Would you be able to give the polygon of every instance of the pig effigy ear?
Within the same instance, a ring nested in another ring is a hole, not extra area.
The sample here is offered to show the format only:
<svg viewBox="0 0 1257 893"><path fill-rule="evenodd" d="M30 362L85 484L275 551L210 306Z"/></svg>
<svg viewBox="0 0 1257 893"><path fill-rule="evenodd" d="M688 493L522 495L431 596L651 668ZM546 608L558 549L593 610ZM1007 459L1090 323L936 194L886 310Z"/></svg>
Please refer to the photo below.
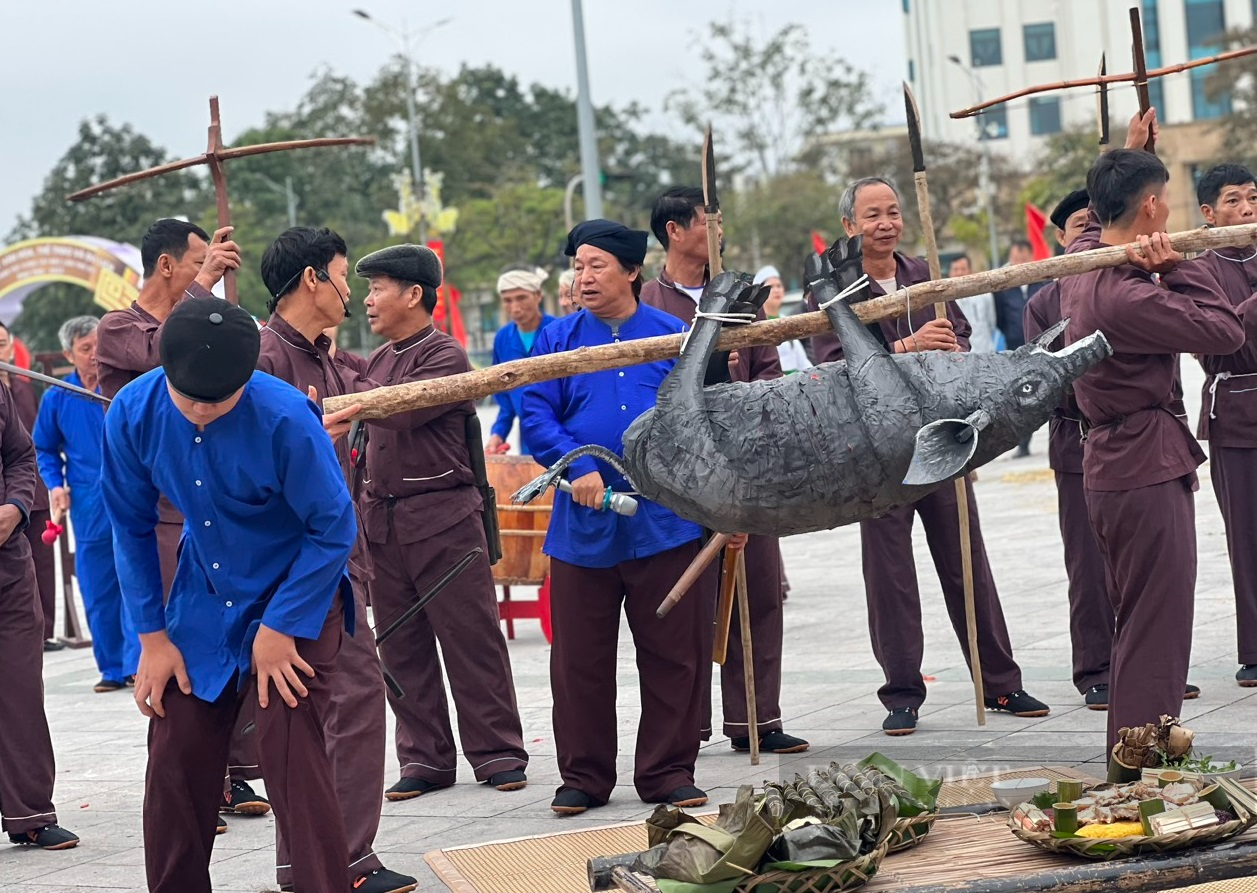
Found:
<svg viewBox="0 0 1257 893"><path fill-rule="evenodd" d="M1038 347L1044 350L1050 350L1052 345L1064 332L1071 321L1067 318L1058 322L1043 332L1033 340L1033 344Z"/></svg>

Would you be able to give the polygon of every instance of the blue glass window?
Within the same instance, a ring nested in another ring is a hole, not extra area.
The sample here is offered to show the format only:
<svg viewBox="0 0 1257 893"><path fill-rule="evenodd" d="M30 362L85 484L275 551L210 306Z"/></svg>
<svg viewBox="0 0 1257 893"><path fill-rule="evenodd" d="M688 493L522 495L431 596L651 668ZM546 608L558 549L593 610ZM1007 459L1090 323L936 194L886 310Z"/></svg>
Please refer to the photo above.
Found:
<svg viewBox="0 0 1257 893"><path fill-rule="evenodd" d="M1049 23L1028 24L1023 27L1023 34L1026 62L1052 60L1057 58L1054 23Z"/></svg>
<svg viewBox="0 0 1257 893"><path fill-rule="evenodd" d="M970 31L971 63L972 67L985 67L1002 65L1002 46L999 28L979 29Z"/></svg>
<svg viewBox="0 0 1257 893"><path fill-rule="evenodd" d="M1029 101L1030 127L1032 135L1048 135L1060 132L1062 128L1060 102L1059 98L1032 97Z"/></svg>

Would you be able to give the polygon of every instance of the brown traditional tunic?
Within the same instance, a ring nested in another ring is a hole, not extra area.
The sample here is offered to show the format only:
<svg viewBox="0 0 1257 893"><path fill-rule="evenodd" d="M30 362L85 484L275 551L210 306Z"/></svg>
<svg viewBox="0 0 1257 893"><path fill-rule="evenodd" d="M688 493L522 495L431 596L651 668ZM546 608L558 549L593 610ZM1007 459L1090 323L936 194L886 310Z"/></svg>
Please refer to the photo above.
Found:
<svg viewBox="0 0 1257 893"><path fill-rule="evenodd" d="M335 785L347 833L351 874L364 874L383 867L372 847L379 823L385 772L385 691L373 634L366 615L365 590L367 579L361 557L366 545L361 534L349 565L355 593L355 634L343 639L330 680L331 699L326 736L327 751L333 765ZM277 313L272 315L263 331L257 368L292 384L304 394L313 386L319 399L349 392L341 367L328 356L331 341L321 334L312 344ZM277 880L282 885L292 883L291 860L286 839L276 830ZM352 475L347 438L341 437L334 445L348 482Z"/></svg>
<svg viewBox="0 0 1257 893"><path fill-rule="evenodd" d="M486 550L451 587L381 647L382 657L406 693L405 699L388 698L397 719L396 740L402 775L445 785L455 782L457 757L442 678L442 659L457 708L463 753L481 782L500 772L527 767L508 653L498 620L496 596L479 509L482 500L474 485L464 425L474 406L469 402L428 408L371 421L360 508L375 570L371 591L377 623L388 625L460 558L475 545ZM448 335L429 326L409 337L378 348L367 363L367 379L382 386L470 371L466 352Z"/></svg>
<svg viewBox="0 0 1257 893"><path fill-rule="evenodd" d="M778 539L774 537L751 536L746 547L747 593L751 616L751 634L756 692L757 728L760 736L782 728L780 701L783 640L783 573ZM720 671L724 734L730 737L749 737L740 625L734 622L730 627L727 658ZM641 302L667 312L691 326L698 306L690 295L676 286L665 270L656 279L643 284ZM732 380L746 382L779 378L782 374L779 355L775 346L767 345L741 349L736 352L737 361L729 366ZM704 741L712 732L709 685L703 727Z"/></svg>
<svg viewBox="0 0 1257 893"><path fill-rule="evenodd" d="M55 639L56 599L55 560L56 545L43 543L42 536L51 517L49 492L41 478L37 475L34 501L30 509L30 522L25 531L31 549L36 571L36 578L44 619L45 639ZM33 433L38 412L39 398L30 380L19 376L9 375L9 386L19 418L29 434Z"/></svg>
<svg viewBox="0 0 1257 893"><path fill-rule="evenodd" d="M0 826L4 831L18 835L57 821L52 800L55 772L54 756L43 701L43 658L44 622L29 545L19 526L0 546L0 673L6 681L0 687L0 796ZM16 503L26 517L34 498L37 475L35 451L28 433L22 424L7 388L0 387L0 504Z"/></svg>
<svg viewBox="0 0 1257 893"><path fill-rule="evenodd" d="M1068 585L1073 681L1079 692L1085 694L1092 686L1108 684L1115 618L1104 560L1088 518L1083 477L1082 415L1071 389L1063 398L1049 424L1049 466L1054 470L1058 491L1058 513ZM1025 338L1030 342L1062 319L1058 285L1053 281L1031 297L1025 308ZM1048 348L1055 351L1065 346L1063 334Z"/></svg>
<svg viewBox="0 0 1257 893"><path fill-rule="evenodd" d="M888 710L906 707L918 709L927 697L921 670L924 646L919 590L912 544L914 514L921 517L950 618L965 659L969 662L956 488L945 485L918 501L861 525L862 556L870 630L874 653L886 676L886 683L878 690L879 698ZM987 694L992 697L1018 691L1022 687L1020 669L1013 658L1010 640L984 545L972 486L966 482L969 511L975 611L983 680ZM899 318L868 325L869 330L888 348L936 317L932 306ZM930 279L926 261L896 253L896 281L900 288ZM812 337L813 353L818 363L843 359L841 344L832 332ZM970 325L954 301L945 306L962 350L969 350ZM872 297L886 294L875 280L870 286ZM815 310L815 301L809 294L808 306Z"/></svg>
<svg viewBox="0 0 1257 893"><path fill-rule="evenodd" d="M1129 264L1070 277L1060 281L1061 313L1072 320L1065 339L1069 343L1100 329L1115 352L1075 382L1074 391L1087 423L1083 465L1089 515L1109 572L1115 598L1116 630L1111 666L1108 736L1111 748L1121 727L1137 726L1180 713L1190 658L1196 566L1194 511L1195 470L1205 457L1190 432L1176 417L1172 408L1178 353L1230 354L1243 345L1244 329L1207 260L1185 261L1155 284L1149 274ZM1093 213L1090 227L1068 248L1071 253L1101 246L1100 232Z"/></svg>
<svg viewBox="0 0 1257 893"><path fill-rule="evenodd" d="M1223 249L1205 254L1225 295L1232 302L1245 327L1245 345L1230 355L1206 355L1199 358L1208 376L1203 389L1198 436L1209 443L1211 477L1225 525L1237 607L1238 659L1240 664L1257 664L1257 533L1257 400L1257 311L1253 301L1257 286L1257 255L1246 249Z"/></svg>

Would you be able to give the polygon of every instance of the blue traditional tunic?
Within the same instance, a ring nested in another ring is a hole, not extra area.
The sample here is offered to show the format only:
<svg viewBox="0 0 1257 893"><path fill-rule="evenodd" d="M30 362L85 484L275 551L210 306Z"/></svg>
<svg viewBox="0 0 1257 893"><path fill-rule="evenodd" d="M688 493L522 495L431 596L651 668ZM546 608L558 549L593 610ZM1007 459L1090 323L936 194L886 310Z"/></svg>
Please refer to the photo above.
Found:
<svg viewBox="0 0 1257 893"><path fill-rule="evenodd" d="M214 702L234 679L248 679L253 641L259 624L295 638L318 639L337 590L345 601L345 626L351 633L354 613L346 567L356 535L353 507L330 439L321 426L319 408L287 383L261 372L254 373L235 408L201 429L189 422L170 400L164 371L156 368L120 391L105 418L102 487L105 505L114 528L115 553L127 608L139 634L164 630L182 653L195 696ZM163 606L155 527L159 491L187 517L177 571L168 604Z"/></svg>
<svg viewBox="0 0 1257 893"><path fill-rule="evenodd" d="M71 489L71 514L76 542L107 540L111 539L111 529L101 499L101 447L104 429L105 409L103 404L59 388L50 388L42 400L32 436L37 454L40 474L49 490L64 486ZM66 378L67 383L84 387L76 371Z"/></svg>
<svg viewBox="0 0 1257 893"><path fill-rule="evenodd" d="M599 371L522 387L521 422L538 463L548 466L576 447L597 443L622 455L622 435L637 417L655 405L658 388L676 362L666 360L614 370ZM658 504L638 497L640 505L636 515L628 517L575 505L570 495L556 490L552 516L543 551L554 558L582 567L610 567L627 560L648 557L701 537L701 526L683 519ZM539 333L533 352L534 356L681 332L687 327L670 314L642 303L614 334L610 326L587 311L562 318ZM631 491L631 485L608 465L591 457L581 457L569 467L569 481L598 470L605 484L617 491Z"/></svg>
<svg viewBox="0 0 1257 893"><path fill-rule="evenodd" d="M492 359L494 365L530 356L540 332L558 318L543 313L539 326L535 331L526 334L520 331L516 323L511 322L501 328L495 335ZM521 416L522 387L496 394L495 399L499 406L499 413L491 429L491 434L499 436L504 440L508 437L517 417ZM521 422L520 453L528 456L530 448L524 436L524 430Z"/></svg>

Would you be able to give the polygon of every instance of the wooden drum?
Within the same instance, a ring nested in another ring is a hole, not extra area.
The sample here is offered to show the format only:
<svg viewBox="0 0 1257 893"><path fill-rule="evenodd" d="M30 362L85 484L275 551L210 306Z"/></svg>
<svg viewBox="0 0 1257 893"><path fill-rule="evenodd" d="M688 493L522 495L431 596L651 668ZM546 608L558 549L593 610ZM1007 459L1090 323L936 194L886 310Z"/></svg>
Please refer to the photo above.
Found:
<svg viewBox="0 0 1257 893"><path fill-rule="evenodd" d="M487 480L495 490L503 556L492 569L495 584L504 586L542 584L548 575L549 561L542 548L550 519L554 492L552 487L528 505L511 504L511 495L545 470L530 457L514 455L486 455Z"/></svg>

